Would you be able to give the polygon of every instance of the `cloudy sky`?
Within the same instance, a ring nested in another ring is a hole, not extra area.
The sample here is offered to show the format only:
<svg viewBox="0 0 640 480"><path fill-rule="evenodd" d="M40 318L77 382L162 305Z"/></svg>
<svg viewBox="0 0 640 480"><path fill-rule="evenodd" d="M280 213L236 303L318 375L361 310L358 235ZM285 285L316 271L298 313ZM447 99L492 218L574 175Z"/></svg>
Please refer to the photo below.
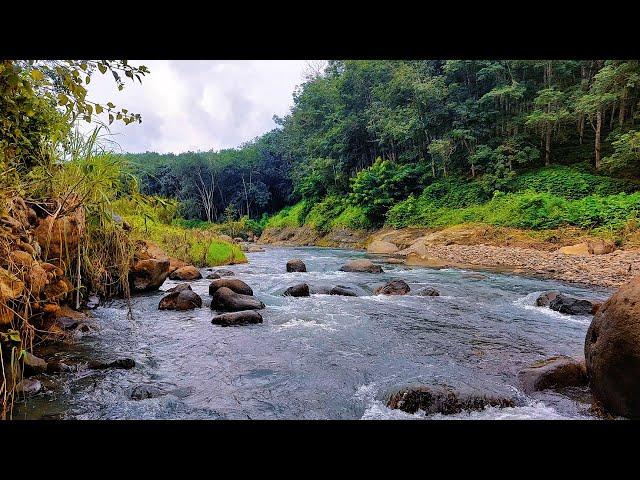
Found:
<svg viewBox="0 0 640 480"><path fill-rule="evenodd" d="M125 152L157 151L178 153L190 150L214 150L237 146L274 128L273 115L285 115L291 107L294 88L302 82L307 62L290 60L230 61L129 61L133 65L146 65L151 73L143 78L142 84L127 81L125 89L119 92L109 74L103 76L98 72L92 76L89 92L90 99L99 102L111 101L117 106L142 115L142 123L125 126L118 121L110 125L113 138Z"/></svg>

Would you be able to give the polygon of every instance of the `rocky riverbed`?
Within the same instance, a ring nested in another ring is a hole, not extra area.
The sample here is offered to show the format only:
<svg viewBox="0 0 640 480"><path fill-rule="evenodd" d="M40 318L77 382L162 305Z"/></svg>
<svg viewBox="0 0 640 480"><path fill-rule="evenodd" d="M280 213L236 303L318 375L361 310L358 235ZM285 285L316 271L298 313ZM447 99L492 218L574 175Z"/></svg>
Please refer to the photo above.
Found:
<svg viewBox="0 0 640 480"><path fill-rule="evenodd" d="M191 290L203 299L202 306L185 310L158 310L161 298L185 280L165 280L159 290L134 294L130 308L125 300L112 300L94 310L89 331L77 333L76 341L45 355L47 362L86 365L93 361L102 368L78 368L32 376L43 388L14 409L14 418L134 419L318 419L523 418L528 419L593 418L591 393L584 385L569 385L559 391L530 389L517 374L540 361L550 375L567 368L566 357L581 359L591 315L566 315L535 303L538 297L547 290L600 302L609 297L613 290L496 272L477 273L457 268L434 269L389 262L390 257L368 256L379 269L370 268L364 253L351 250L265 247L265 252L249 253L249 264L225 267L234 274L220 277L241 279L265 308L259 310L262 321L230 327L212 320L221 313L211 309L210 284L216 279L198 278L188 282ZM309 285L309 296L284 295L289 288L302 284ZM305 263L304 271L287 271L287 261L296 258ZM213 276L212 272L201 268L201 277ZM547 359L560 359L550 365Z"/></svg>

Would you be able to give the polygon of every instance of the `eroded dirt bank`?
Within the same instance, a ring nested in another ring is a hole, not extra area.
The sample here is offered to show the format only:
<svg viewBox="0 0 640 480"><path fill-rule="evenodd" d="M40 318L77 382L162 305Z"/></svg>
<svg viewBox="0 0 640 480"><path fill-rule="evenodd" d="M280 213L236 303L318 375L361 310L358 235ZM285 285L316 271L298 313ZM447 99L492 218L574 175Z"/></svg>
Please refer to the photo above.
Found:
<svg viewBox="0 0 640 480"><path fill-rule="evenodd" d="M366 249L367 253L384 255L400 259L406 264L433 267L453 267L497 270L526 275L532 275L589 285L609 287L618 287L640 273L640 249L618 249L611 242L577 235L573 232L542 237L534 236L520 230L480 226L457 226L441 230L410 228L397 230L385 229L374 231L349 231L345 229L335 230L323 235L308 227L276 229L265 229L259 241L267 244L291 246L320 246L342 248Z"/></svg>

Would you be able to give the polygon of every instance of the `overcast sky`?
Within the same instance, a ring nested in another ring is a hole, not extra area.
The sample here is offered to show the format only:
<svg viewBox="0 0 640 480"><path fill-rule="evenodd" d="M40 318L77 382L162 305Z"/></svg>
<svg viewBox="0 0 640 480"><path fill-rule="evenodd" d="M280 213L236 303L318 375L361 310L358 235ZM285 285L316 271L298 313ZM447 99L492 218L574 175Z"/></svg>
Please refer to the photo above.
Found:
<svg viewBox="0 0 640 480"><path fill-rule="evenodd" d="M237 146L274 128L273 115L281 116L287 113L292 105L292 96L295 86L302 83L306 62L289 60L231 61L131 61L133 65L146 65L151 73L143 77L142 84L127 81L124 91L118 91L111 74L101 75L98 71L93 75L89 87L89 99L103 103L111 101L117 106L142 115L142 123L125 126L120 122L115 122L110 126L115 140L125 152L157 151L178 153L190 150L214 150Z"/></svg>

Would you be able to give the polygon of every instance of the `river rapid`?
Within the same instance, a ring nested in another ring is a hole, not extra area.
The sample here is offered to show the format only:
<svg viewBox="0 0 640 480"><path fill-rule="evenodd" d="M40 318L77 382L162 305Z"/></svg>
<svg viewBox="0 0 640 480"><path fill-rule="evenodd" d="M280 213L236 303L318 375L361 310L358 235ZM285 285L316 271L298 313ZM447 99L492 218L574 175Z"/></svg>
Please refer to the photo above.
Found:
<svg viewBox="0 0 640 480"><path fill-rule="evenodd" d="M113 300L93 311L92 331L77 334L75 341L55 354L60 358L111 360L124 357L134 358L136 365L132 370L90 370L42 377L47 391L15 407L14 419L412 419L589 419L587 393L571 397L548 391L527 396L518 390L517 371L533 362L556 354L583 357L584 337L592 316L568 316L534 304L538 294L550 290L600 300L610 297L611 290L590 288L506 274L483 272L484 279L460 269L432 269L385 263L383 258L370 257L386 271L381 274L339 272L345 261L366 256L363 252L333 249L265 247L265 252L248 254L249 264L227 267L252 287L256 296L266 304L263 324L226 328L211 324L208 290L209 280L192 281L192 289L203 297L204 307L190 311L158 311L158 302L165 291L180 282L166 281L161 290L131 298L131 317L126 300ZM518 406L449 416L410 414L385 407L387 395L405 386L419 385L447 385L456 389L472 389L486 394L519 398ZM350 285L362 294L358 298L315 294L307 298L282 297L283 290L301 281L318 286ZM406 280L413 292L427 286L439 289L441 296L374 296L371 290L394 277ZM131 400L131 391L142 384L168 392L156 398ZM297 257L306 262L307 273L284 273L287 260Z"/></svg>

